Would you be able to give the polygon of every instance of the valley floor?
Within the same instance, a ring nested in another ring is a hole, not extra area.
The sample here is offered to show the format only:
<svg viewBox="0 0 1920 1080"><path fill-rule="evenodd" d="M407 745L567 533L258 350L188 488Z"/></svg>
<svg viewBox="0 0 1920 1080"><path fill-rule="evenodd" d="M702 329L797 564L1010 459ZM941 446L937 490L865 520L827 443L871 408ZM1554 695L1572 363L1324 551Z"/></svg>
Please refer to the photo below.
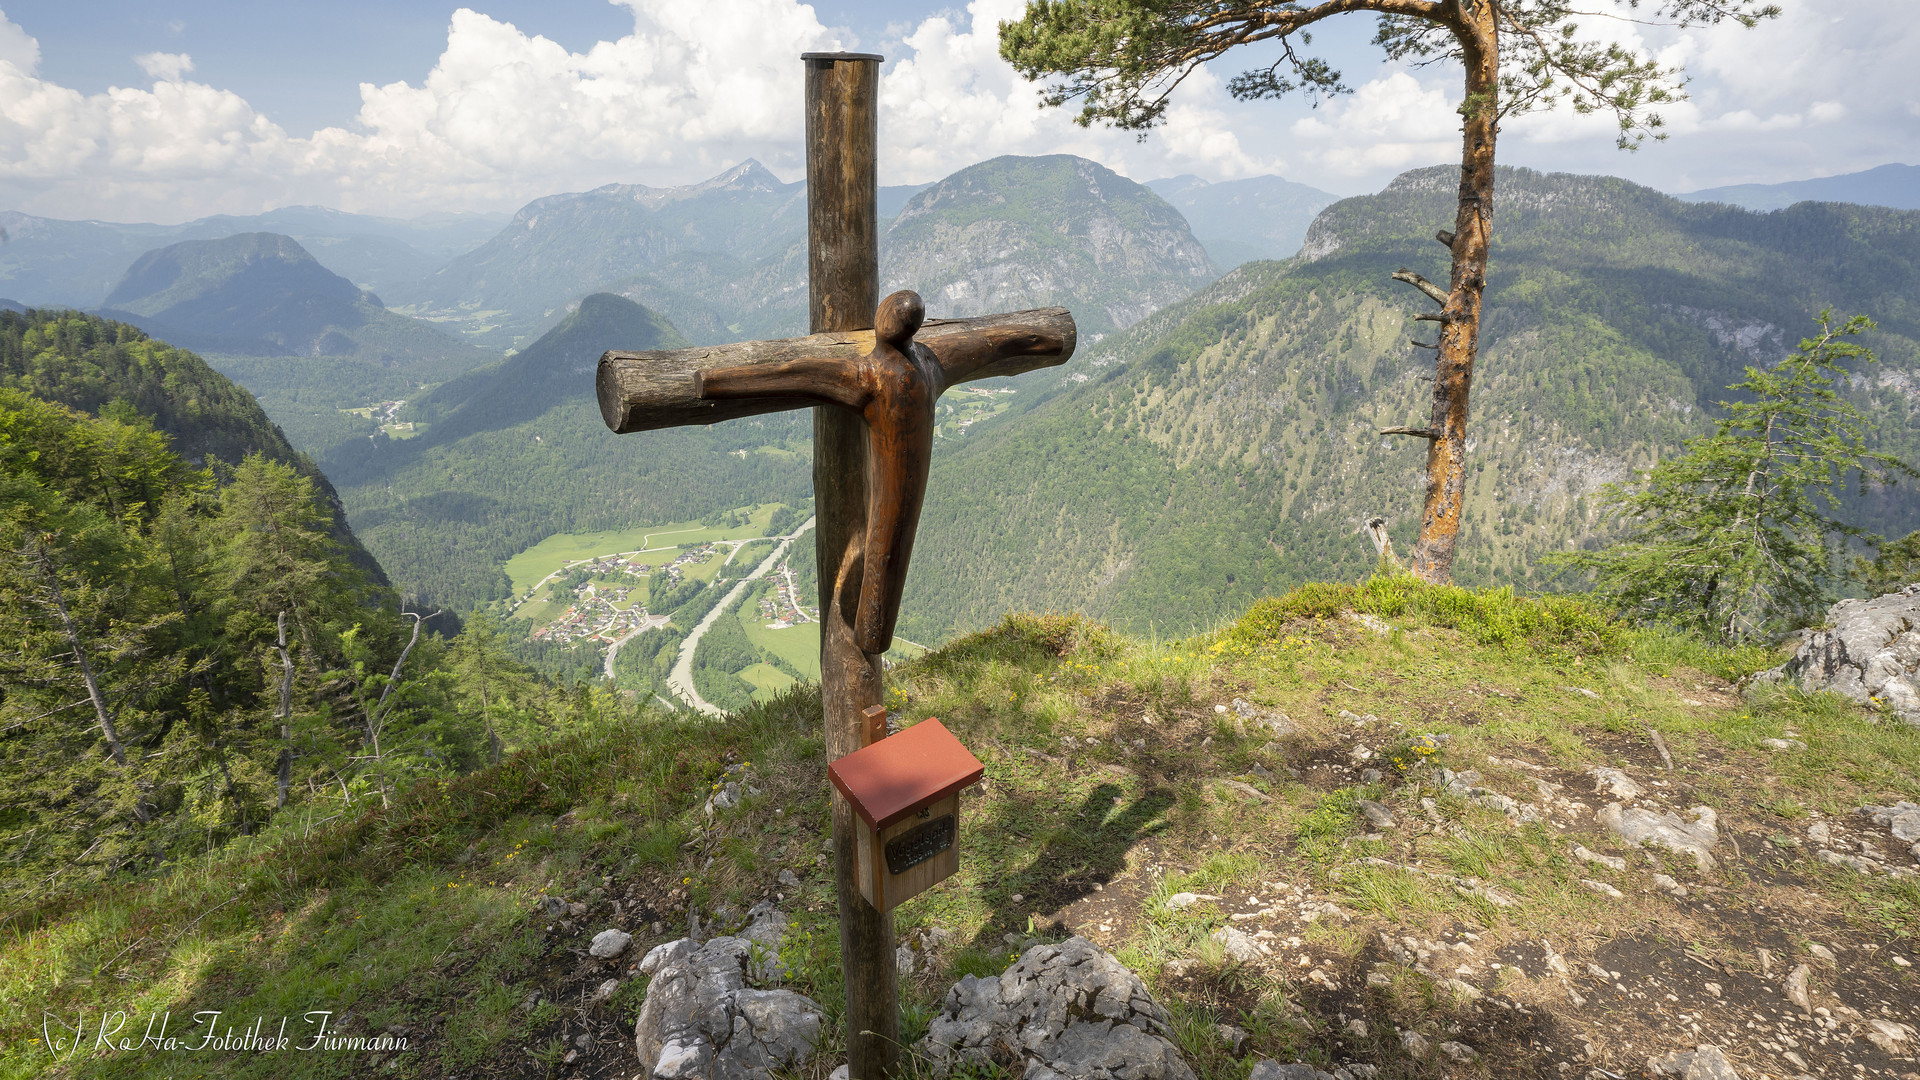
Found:
<svg viewBox="0 0 1920 1080"><path fill-rule="evenodd" d="M1083 934L1140 974L1173 1015L1177 1042L1202 1080L1241 1080L1262 1057L1388 1077L1640 1077L1703 1044L1720 1047L1740 1077L1920 1077L1920 884L1915 859L1860 807L1920 799L1920 733L1823 696L1740 696L1734 681L1776 659L1608 625L1575 604L1378 581L1265 601L1220 633L1168 645L1129 640L1075 618L1020 616L889 671L888 703L907 723L936 715L987 763L987 780L963 799L960 874L896 913L915 973L903 983L903 1037L919 1038L957 977L998 973L1032 943ZM630 1077L639 1071L631 1031L646 987L634 958L685 931L690 912L718 931L764 898L794 918L781 952L790 983L838 1017L842 1006L817 699L805 685L717 724L618 711L475 776L417 785L394 807L305 833L295 824L149 881L99 886L8 913L0 980L6 1010L0 1076L181 1076ZM238 1054L89 1049L52 1063L39 1019L205 1010L246 1020L328 1009L348 1035L406 1037L406 1051ZM1682 850L1632 845L1604 822L1659 822ZM634 933L632 950L610 962L586 954L588 941L609 926ZM839 1061L837 1032L800 1074L822 1080Z"/></svg>

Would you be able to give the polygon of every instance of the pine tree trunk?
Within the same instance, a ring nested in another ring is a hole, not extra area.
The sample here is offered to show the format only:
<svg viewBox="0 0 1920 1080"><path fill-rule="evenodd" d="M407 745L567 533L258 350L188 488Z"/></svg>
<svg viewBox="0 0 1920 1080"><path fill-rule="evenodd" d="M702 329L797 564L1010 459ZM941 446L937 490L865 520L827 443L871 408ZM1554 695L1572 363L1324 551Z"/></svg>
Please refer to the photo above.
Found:
<svg viewBox="0 0 1920 1080"><path fill-rule="evenodd" d="M53 560L45 545L40 544L36 553L43 577L48 585L62 624L63 632L80 670L112 761L124 771L126 759L113 717L88 657L77 626L69 611ZM134 815L141 822L146 822L151 818L142 795L135 793Z"/></svg>
<svg viewBox="0 0 1920 1080"><path fill-rule="evenodd" d="M1494 5L1487 0L1460 0L1453 30L1462 47L1466 71L1462 155L1457 216L1451 244L1453 259L1448 298L1441 312L1443 319L1434 384L1424 502L1421 530L1412 555L1412 571L1423 580L1437 584L1450 582L1468 477L1466 457L1467 423L1492 225L1499 56Z"/></svg>
<svg viewBox="0 0 1920 1080"><path fill-rule="evenodd" d="M282 743L277 766L277 789L276 810L286 807L291 776L292 744L290 722L291 693L294 669L288 650L286 636L286 614L283 610L277 617L277 649L283 670L280 686L278 716Z"/></svg>

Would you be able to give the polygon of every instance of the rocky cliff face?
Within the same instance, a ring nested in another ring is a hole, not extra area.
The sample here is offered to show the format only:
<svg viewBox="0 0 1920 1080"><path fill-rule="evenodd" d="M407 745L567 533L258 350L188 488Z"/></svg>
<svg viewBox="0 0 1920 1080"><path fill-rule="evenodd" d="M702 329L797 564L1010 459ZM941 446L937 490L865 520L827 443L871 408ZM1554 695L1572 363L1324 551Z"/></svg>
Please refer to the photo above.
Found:
<svg viewBox="0 0 1920 1080"><path fill-rule="evenodd" d="M926 298L930 312L942 316L966 316L1054 305L1073 308L1083 336L1121 330L1211 281L1218 272L1178 211L1150 190L1086 159L1058 155L1034 158L1002 157L964 169L912 198L895 222L883 245L882 291L912 287Z"/></svg>

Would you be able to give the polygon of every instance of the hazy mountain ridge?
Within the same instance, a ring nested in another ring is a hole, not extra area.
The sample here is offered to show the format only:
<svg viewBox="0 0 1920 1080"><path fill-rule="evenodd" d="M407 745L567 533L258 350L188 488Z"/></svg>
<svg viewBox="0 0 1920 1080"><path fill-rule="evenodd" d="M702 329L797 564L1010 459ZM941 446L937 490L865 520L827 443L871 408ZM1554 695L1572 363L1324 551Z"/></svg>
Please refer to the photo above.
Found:
<svg viewBox="0 0 1920 1080"><path fill-rule="evenodd" d="M0 286L30 306L96 307L143 252L178 241L217 239L251 231L288 234L307 248L323 266L376 293L429 272L453 256L486 240L507 220L504 214L436 213L409 220L348 213L323 207L291 206L256 215L218 215L177 225L48 219L11 211L0 212L0 229L7 237L0 250Z"/></svg>
<svg viewBox="0 0 1920 1080"><path fill-rule="evenodd" d="M1204 245L1215 264L1224 269L1253 260L1290 258L1298 252L1306 232L1320 210L1338 200L1339 196L1273 175L1210 183L1189 174L1146 182L1149 187L1182 212L1197 239Z"/></svg>
<svg viewBox="0 0 1920 1080"><path fill-rule="evenodd" d="M146 253L136 261L109 294L103 312L193 349L246 356L303 356L348 357L415 371L463 370L487 359L486 354L420 322L387 311L379 298L326 269L291 237L267 233L245 233L219 239L184 241Z"/></svg>
<svg viewBox="0 0 1920 1080"><path fill-rule="evenodd" d="M477 340L510 344L535 332L581 296L632 279L683 251L717 254L749 265L805 239L805 185L784 183L752 159L706 181L673 189L613 184L584 193L551 195L527 204L498 235L419 282L397 291L394 299L418 316L454 322Z"/></svg>
<svg viewBox="0 0 1920 1080"><path fill-rule="evenodd" d="M1910 210L1920 209L1920 166L1895 163L1844 175L1768 184L1738 184L1699 190L1675 196L1688 202L1722 202L1761 212L1782 209L1802 201L1843 202Z"/></svg>
<svg viewBox="0 0 1920 1080"><path fill-rule="evenodd" d="M886 233L881 252L881 292L914 287L941 316L966 316L1047 306L1072 306L1083 335L1097 335L1123 328L1212 280L1218 272L1178 211L1148 189L1093 162L1064 154L1036 158L1001 157L963 169L912 198Z"/></svg>
<svg viewBox="0 0 1920 1080"><path fill-rule="evenodd" d="M1451 168L1407 173L1378 195L1340 201L1316 219L1301 260L1251 264L1075 360L1058 395L998 419L935 463L902 630L919 641L986 624L1008 609L1073 609L1134 628L1182 633L1299 581L1354 577L1372 565L1372 549L1356 531L1365 515L1385 513L1403 550L1417 524L1425 443L1377 435L1379 427L1425 424L1432 353L1408 347L1407 338L1432 339L1410 316L1432 305L1387 275L1405 265L1444 281L1446 252L1430 236L1452 219L1455 185ZM1807 331L1821 306L1874 314L1882 365L1862 371L1854 390L1879 420L1882 447L1920 461L1920 214L1817 203L1770 215L1683 203L1622 180L1503 170L1495 209L1496 237L1469 452L1476 456L1456 577L1465 582L1545 583L1533 565L1538 556L1590 536L1597 521L1593 492L1710 428L1709 412L1744 364L1775 360ZM1920 505L1906 487L1856 503L1849 512L1864 525L1897 535L1920 524Z"/></svg>
<svg viewBox="0 0 1920 1080"><path fill-rule="evenodd" d="M656 310L697 343L802 334L806 329L805 184L786 184L751 159L704 183L669 189L614 184L590 192L546 197L526 206L502 234L423 281L388 298L404 310L458 328L473 340L506 345L545 332L587 291L616 292ZM1178 213L1148 190L1093 163L1064 156L998 159L966 168L937 184L880 189L882 289L915 287L926 293L936 315L958 315L1068 301L1087 311L1092 333L1110 331L1211 279L1215 271ZM1061 243L1041 242L1058 231ZM1097 298L1081 286L1106 290Z"/></svg>

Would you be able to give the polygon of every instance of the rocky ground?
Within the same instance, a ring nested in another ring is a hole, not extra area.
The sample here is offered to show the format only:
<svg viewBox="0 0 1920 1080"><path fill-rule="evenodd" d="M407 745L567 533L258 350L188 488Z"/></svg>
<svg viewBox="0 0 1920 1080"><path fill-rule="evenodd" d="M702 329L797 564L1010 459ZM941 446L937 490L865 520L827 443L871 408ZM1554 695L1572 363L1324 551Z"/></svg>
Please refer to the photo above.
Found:
<svg viewBox="0 0 1920 1080"><path fill-rule="evenodd" d="M1896 709L1907 628L1881 642L1850 618L1846 635L1808 636L1826 660L1755 680L1784 657L1623 629L1572 606L1451 590L1419 609L1395 583L1314 587L1192 642L1135 642L1074 618L1024 616L889 671L887 701L902 725L936 716L986 763L986 780L962 796L959 874L897 909L903 1038L910 1075L1039 1080L1405 1080L1438 1078L1920 1078L1920 733ZM817 700L802 690L719 723L640 715L555 740L472 776L406 793L391 809L39 911L35 931L0 941L0 1077L333 1076L828 1080L842 1063L844 995L826 835L825 759ZM48 1065L35 1018L217 1009L244 1018L318 1007L342 1035L407 1042L348 1058L100 1051ZM1810 670L1845 679L1857 670L1867 700L1806 690Z"/></svg>
<svg viewBox="0 0 1920 1080"><path fill-rule="evenodd" d="M953 982L1021 963L1069 938L1127 964L1167 1009L1168 1034L1198 1075L1285 1080L1267 1067L1301 1063L1333 1077L1920 1077L1920 904L1920 806L1862 786L1861 761L1827 759L1857 726L1898 740L1914 738L1867 715L1788 704L1759 718L1735 685L1698 671L1582 671L1577 663L1515 679L1457 678L1441 696L1372 661L1385 625L1319 626L1317 649L1355 678L1327 678L1290 702L1255 682L1217 681L1214 700L1161 701L1110 685L1082 695L1082 722L1016 743L960 716L946 720L988 759L988 780L962 817L1037 843L942 888L975 893L903 909L902 967L935 1035L956 1023L969 998ZM717 789L701 809L711 850L769 825L793 778L752 776ZM758 893L826 929L826 860L793 847L785 867L765 866ZM1001 801L1045 789L1114 835L1096 858L1030 819L1007 819ZM559 1075L620 1076L640 1067L629 1030ZM1508 712L1562 721L1553 738L1488 737ZM1036 1061L1062 1075L1107 1075L1005 1050L976 1056L1018 1073ZM618 966L582 962L572 985L584 990ZM684 884L656 900L664 910L686 895ZM919 1068L938 1072L937 1038Z"/></svg>

